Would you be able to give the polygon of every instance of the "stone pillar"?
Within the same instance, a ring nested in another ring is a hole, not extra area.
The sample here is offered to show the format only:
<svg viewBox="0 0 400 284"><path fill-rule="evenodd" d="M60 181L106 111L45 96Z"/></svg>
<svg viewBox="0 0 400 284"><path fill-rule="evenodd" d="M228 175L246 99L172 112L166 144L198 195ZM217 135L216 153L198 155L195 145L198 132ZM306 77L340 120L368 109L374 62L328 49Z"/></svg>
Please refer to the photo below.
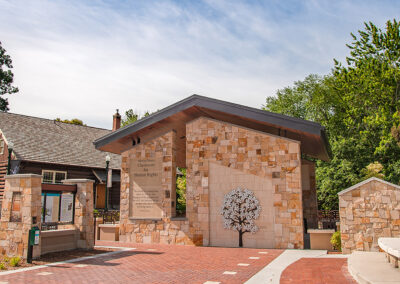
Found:
<svg viewBox="0 0 400 284"><path fill-rule="evenodd" d="M0 238L0 254L5 254L9 256L19 256L23 258L27 258L29 230L34 226L40 227L41 217L41 175L31 174L18 174L14 175L7 175L5 178L5 188L1 211ZM33 248L33 257L36 258L40 256L40 244Z"/></svg>
<svg viewBox="0 0 400 284"><path fill-rule="evenodd" d="M77 244L78 248L89 249L93 248L95 240L94 239L94 227L93 204L93 187L94 181L87 179L68 179L63 181L64 184L77 184L77 190L75 198L75 206L74 225L76 229L79 229L80 233L79 238Z"/></svg>

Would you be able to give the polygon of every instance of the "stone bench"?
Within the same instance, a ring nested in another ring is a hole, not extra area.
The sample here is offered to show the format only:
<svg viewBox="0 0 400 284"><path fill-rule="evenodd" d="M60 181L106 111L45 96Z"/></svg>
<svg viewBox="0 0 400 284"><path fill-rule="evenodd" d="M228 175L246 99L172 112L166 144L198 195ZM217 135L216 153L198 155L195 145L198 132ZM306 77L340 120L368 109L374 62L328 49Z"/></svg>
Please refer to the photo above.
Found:
<svg viewBox="0 0 400 284"><path fill-rule="evenodd" d="M399 267L400 249L400 238L379 238L378 240L378 244L381 249L386 253L387 260L391 263L393 267L397 268Z"/></svg>

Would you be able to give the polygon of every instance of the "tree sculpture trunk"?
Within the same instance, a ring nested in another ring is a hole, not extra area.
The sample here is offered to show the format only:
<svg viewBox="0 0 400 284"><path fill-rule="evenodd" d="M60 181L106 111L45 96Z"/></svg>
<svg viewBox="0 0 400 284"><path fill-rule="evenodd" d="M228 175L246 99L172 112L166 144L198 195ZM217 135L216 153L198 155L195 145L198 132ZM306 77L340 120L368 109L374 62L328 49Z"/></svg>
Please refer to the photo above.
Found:
<svg viewBox="0 0 400 284"><path fill-rule="evenodd" d="M240 231L239 232L239 247L243 247L243 237L242 237L244 232Z"/></svg>

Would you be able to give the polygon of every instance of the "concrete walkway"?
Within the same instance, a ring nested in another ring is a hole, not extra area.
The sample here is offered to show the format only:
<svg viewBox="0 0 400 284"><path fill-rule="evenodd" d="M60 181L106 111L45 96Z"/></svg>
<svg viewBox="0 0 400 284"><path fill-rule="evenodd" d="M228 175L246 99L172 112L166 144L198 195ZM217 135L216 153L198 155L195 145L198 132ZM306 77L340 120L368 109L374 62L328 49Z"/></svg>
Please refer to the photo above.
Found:
<svg viewBox="0 0 400 284"><path fill-rule="evenodd" d="M364 284L366 283L371 284L389 284L400 283L400 268L394 268L386 261L384 253L376 252L367 252L355 251L349 256L348 261L348 268L350 273L357 282Z"/></svg>
<svg viewBox="0 0 400 284"><path fill-rule="evenodd" d="M342 255L328 255L326 250L286 250L279 256L270 263L245 283L250 284L268 283L279 284L282 272L290 265L298 260L302 258L307 258L330 257L347 257Z"/></svg>

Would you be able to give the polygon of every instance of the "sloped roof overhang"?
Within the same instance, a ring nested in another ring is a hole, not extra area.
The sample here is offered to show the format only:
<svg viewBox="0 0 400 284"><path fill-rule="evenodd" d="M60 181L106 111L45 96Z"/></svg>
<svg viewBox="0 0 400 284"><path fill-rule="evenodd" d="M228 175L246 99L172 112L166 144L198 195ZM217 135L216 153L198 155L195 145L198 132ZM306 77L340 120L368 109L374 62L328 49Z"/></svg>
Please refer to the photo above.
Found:
<svg viewBox="0 0 400 284"><path fill-rule="evenodd" d="M301 142L302 153L323 160L329 160L329 148L324 127L317 123L266 111L220 100L197 95L193 95L189 97L139 120L116 131L110 133L94 141L95 147L101 150L119 154L131 147L131 140L140 137L142 143L153 138L158 134L173 129L178 132L177 136L183 138L185 135L185 124L190 121L203 116L260 131L296 140Z"/></svg>

